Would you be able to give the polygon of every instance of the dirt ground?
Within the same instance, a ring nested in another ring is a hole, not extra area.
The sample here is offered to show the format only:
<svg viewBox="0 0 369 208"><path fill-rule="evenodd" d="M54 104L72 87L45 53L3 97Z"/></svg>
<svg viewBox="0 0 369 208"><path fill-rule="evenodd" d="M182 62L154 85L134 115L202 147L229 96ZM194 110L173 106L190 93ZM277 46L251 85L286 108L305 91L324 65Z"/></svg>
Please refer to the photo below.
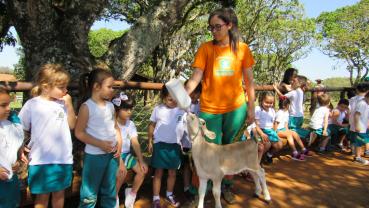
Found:
<svg viewBox="0 0 369 208"><path fill-rule="evenodd" d="M222 200L223 207L234 208L243 208L248 207L257 208L261 207L280 208L294 208L298 207L309 208L323 208L327 207L331 208L344 208L369 207L369 166L363 166L352 162L352 157L344 153L335 152L324 155L315 155L309 158L304 162L294 161L288 155L280 156L274 159L273 165L264 166L267 178L267 182L272 199L271 205L266 204L262 200L252 197L254 188L254 184L239 176L235 177L235 185L233 190L236 195L236 203L232 205L228 205ZM138 198L135 204L135 208L151 208L152 192L151 178L148 176L138 194ZM78 207L78 193L79 187L77 185L72 188L74 197L67 198L65 207ZM181 190L183 186L181 176L178 175L175 192L179 197L182 204L185 199ZM204 207L214 207L214 201L211 194L208 194L205 200L206 202ZM165 182L163 182L161 196L165 196ZM121 208L124 208L123 203L122 188L121 193ZM166 203L162 200L163 207L170 207Z"/></svg>
<svg viewBox="0 0 369 208"><path fill-rule="evenodd" d="M222 200L223 207L233 208L256 207L284 208L293 207L317 207L321 208L328 207L369 207L369 166L363 166L352 162L352 157L343 153L334 152L324 155L317 155L307 158L306 162L293 161L288 155L275 158L273 164L268 166L264 166L266 171L268 187L272 198L272 203L268 205L259 199L252 197L254 186L253 182L249 182L241 177L236 177L234 190L237 202L232 205L228 205ZM151 184L145 184L143 188L140 192L140 196L138 200L135 204L135 208L147 208L151 207ZM207 202L204 207L214 207L214 202L210 193L206 198ZM162 201L162 206L167 207L164 201ZM185 202L183 196L180 202ZM178 189L177 193L181 192Z"/></svg>

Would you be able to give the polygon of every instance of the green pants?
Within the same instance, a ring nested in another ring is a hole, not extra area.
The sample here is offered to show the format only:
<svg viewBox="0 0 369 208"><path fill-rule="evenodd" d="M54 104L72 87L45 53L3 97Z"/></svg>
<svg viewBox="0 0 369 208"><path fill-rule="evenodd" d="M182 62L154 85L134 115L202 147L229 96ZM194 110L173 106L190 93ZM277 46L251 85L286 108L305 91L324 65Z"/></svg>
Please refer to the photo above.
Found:
<svg viewBox="0 0 369 208"><path fill-rule="evenodd" d="M245 102L243 105L233 111L227 113L221 114L212 114L208 113L200 112L199 117L205 120L206 122L207 129L214 132L216 134L216 138L213 140L206 138L208 142L211 142L217 144L229 144L233 142L234 138L245 122L246 116L247 106Z"/></svg>
<svg viewBox="0 0 369 208"><path fill-rule="evenodd" d="M82 182L80 190L80 208L90 208L95 207L97 202L97 198L101 199L100 200L100 207L105 208L111 208L116 206L116 175L119 163L117 158L113 158L113 154L106 154L94 155L85 153L84 157L82 175Z"/></svg>
<svg viewBox="0 0 369 208"><path fill-rule="evenodd" d="M211 142L217 144L229 144L233 142L234 138L238 132L245 123L245 121L247 114L247 106L245 102L243 105L233 111L227 113L221 114L212 114L201 112L200 113L199 117L205 120L206 122L207 129L214 132L216 134L216 138L213 140L206 138L208 142ZM233 185L233 181L228 179L223 179L222 185L227 187Z"/></svg>

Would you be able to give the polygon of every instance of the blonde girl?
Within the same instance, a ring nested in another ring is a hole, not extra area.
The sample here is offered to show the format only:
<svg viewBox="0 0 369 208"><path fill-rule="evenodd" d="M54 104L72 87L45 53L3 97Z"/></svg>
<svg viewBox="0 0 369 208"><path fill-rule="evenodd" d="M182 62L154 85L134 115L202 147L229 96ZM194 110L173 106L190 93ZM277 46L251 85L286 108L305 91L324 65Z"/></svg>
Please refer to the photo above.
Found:
<svg viewBox="0 0 369 208"><path fill-rule="evenodd" d="M114 79L110 71L97 68L81 77L81 84L84 101L80 107L75 132L75 136L81 141L86 144L83 162L82 178L82 182L80 190L80 202L79 207L95 207L99 196L100 202L99 207L104 207L111 208L116 206L116 176L119 164L119 160L121 143L121 137L119 129L115 121L115 112L113 104L110 101L114 93L113 86ZM126 171L124 166L120 166L124 176Z"/></svg>
<svg viewBox="0 0 369 208"><path fill-rule="evenodd" d="M30 150L29 159L28 182L31 193L36 195L35 200L35 207L39 208L48 206L49 198L52 194L51 203L53 207L64 207L64 190L70 186L72 181L72 166L73 162L72 147L72 143L70 129L74 129L76 118L75 113L73 108L71 96L67 94L67 88L70 78L68 73L60 64L45 64L40 69L36 79L36 87L32 90L36 95L26 102L19 114L25 133L31 135L29 146Z"/></svg>

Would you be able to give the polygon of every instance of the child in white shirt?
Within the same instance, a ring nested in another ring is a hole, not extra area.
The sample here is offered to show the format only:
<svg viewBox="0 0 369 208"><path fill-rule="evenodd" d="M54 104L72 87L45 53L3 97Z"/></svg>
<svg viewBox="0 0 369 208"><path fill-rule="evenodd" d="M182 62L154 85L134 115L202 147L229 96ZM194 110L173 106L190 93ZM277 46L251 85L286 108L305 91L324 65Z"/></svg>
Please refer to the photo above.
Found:
<svg viewBox="0 0 369 208"><path fill-rule="evenodd" d="M9 120L9 117L11 113L10 108L10 104L11 100L10 96L7 91L4 87L0 86L0 207L15 207L19 206L20 198L20 190L19 186L18 177L13 171L14 168L17 169L18 153L22 145L24 137L23 134L23 129L20 123L15 123Z"/></svg>
<svg viewBox="0 0 369 208"><path fill-rule="evenodd" d="M355 162L365 165L369 165L369 161L364 159L361 157L362 151L361 147L366 145L369 144L369 136L367 133L368 124L369 120L369 92L367 92L365 96L365 98L358 102L355 108L354 113L354 121L353 126L355 130L355 136L354 134L355 144Z"/></svg>
<svg viewBox="0 0 369 208"><path fill-rule="evenodd" d="M148 170L148 166L144 161L140 145L138 141L138 136L136 127L133 121L130 119L132 115L132 110L134 106L134 101L122 92L115 98L111 101L114 105L116 113L116 118L117 124L121 132L122 138L122 152L121 157L127 169L128 170L132 169L135 173L134 179L133 183L132 188L127 188L125 192L125 207L129 208L133 208L135 201L137 193L144 180L146 174ZM123 183L124 179L123 175L119 174L117 176L117 207L119 207L119 199L118 194L121 187ZM131 144L135 153L136 157L135 158L131 152Z"/></svg>
<svg viewBox="0 0 369 208"><path fill-rule="evenodd" d="M322 138L318 151L318 153L323 153L326 151L326 147L330 137L330 132L328 128L328 120L330 113L329 104L330 106L330 96L327 94L322 94L322 95L318 97L319 108L315 110L311 118L310 123L310 127L313 131L310 137L309 146L313 143L318 136Z"/></svg>
<svg viewBox="0 0 369 208"><path fill-rule="evenodd" d="M177 137L176 131L176 127L183 117L184 111L178 108L176 102L170 95L164 84L161 93L162 104L157 105L151 114L148 132L149 152L152 153L151 166L155 168L155 174L153 180L153 201L154 207L160 207L160 192L161 180L164 170L167 169L168 171L166 199L172 206L177 207L181 204L176 199L173 193L176 177L176 171L180 168L181 162L181 153L180 138Z"/></svg>
<svg viewBox="0 0 369 208"><path fill-rule="evenodd" d="M41 67L36 80L37 86L32 90L36 96L27 101L19 113L20 118L25 132L31 133L30 143L28 145L30 149L29 157L28 180L29 187L32 194L36 194L35 202L35 206L42 206L47 207L50 196L51 195L51 204L55 207L64 207L64 190L71 185L73 174L73 170L72 140L70 130L75 127L76 117L73 106L71 96L67 94L67 87L70 79L69 74L61 65L55 64L46 64Z"/></svg>

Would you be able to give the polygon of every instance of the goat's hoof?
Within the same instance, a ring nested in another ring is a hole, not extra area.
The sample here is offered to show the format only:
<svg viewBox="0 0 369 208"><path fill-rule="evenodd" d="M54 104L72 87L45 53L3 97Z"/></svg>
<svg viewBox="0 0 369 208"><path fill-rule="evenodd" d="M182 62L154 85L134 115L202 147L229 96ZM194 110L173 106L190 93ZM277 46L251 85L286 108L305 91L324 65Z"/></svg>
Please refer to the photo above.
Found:
<svg viewBox="0 0 369 208"><path fill-rule="evenodd" d="M273 202L272 201L270 198L269 200L265 199L264 202L268 205L269 205Z"/></svg>

